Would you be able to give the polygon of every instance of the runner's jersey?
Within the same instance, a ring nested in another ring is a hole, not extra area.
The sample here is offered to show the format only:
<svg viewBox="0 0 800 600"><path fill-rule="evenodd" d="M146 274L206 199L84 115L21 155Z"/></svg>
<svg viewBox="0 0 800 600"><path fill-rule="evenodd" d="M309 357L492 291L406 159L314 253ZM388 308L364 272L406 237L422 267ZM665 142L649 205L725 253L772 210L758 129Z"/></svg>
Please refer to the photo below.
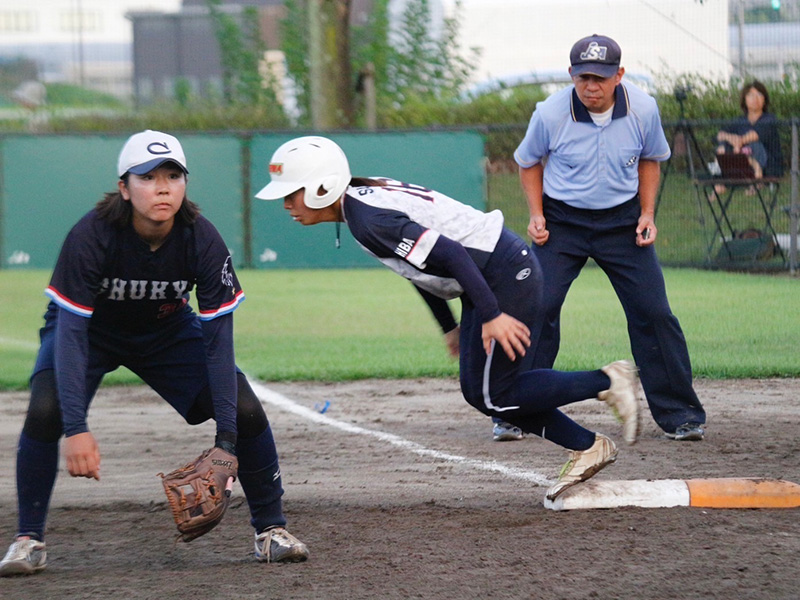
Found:
<svg viewBox="0 0 800 600"><path fill-rule="evenodd" d="M344 219L357 242L387 266L419 287L441 298L452 299L464 293L457 281L435 265L426 263L430 253L440 235L462 244L480 270L484 268L497 243L503 228L503 214L498 210L485 213L433 190L385 178L373 178L386 182L387 186L361 186L348 188L343 204Z"/></svg>

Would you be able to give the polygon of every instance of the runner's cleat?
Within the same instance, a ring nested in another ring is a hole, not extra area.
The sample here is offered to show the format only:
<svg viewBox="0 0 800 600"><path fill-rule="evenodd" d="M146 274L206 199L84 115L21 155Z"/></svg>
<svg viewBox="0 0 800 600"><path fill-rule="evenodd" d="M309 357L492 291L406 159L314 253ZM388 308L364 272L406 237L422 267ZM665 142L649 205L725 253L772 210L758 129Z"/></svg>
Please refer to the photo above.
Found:
<svg viewBox="0 0 800 600"><path fill-rule="evenodd" d="M636 366L630 361L622 360L609 364L601 369L609 378L611 382L610 388L598 394L598 399L607 403L617 418L623 423L623 437L627 444L631 445L635 443L639 432L639 404L637 396L638 387Z"/></svg>
<svg viewBox="0 0 800 600"><path fill-rule="evenodd" d="M586 450L580 451L570 451L570 457L563 467L556 484L549 489L546 495L549 500L553 500L565 490L574 485L588 479L616 460L618 451L613 441L600 433L596 433L596 439L594 444Z"/></svg>

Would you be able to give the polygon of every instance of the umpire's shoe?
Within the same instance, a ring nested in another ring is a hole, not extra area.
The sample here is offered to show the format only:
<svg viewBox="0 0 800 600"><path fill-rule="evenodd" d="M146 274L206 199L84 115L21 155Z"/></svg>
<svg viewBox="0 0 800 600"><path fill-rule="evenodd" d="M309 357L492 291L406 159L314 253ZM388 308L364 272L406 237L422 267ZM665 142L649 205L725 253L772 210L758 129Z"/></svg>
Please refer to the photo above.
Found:
<svg viewBox="0 0 800 600"><path fill-rule="evenodd" d="M598 399L607 403L623 425L623 437L627 444L631 445L636 442L639 429L639 404L637 396L638 389L637 374L637 368L631 361L621 360L607 365L601 369L610 379L611 385L609 389L598 394Z"/></svg>
<svg viewBox="0 0 800 600"><path fill-rule="evenodd" d="M500 422L498 423L494 423L493 428L493 440L498 442L509 441L515 441L523 439L524 434L521 428L506 422Z"/></svg>
<svg viewBox="0 0 800 600"><path fill-rule="evenodd" d="M40 571L46 567L46 554L45 543L34 539L15 540L9 548L5 556L0 563L0 576L25 575L29 575Z"/></svg>
<svg viewBox="0 0 800 600"><path fill-rule="evenodd" d="M255 555L257 560L263 562L301 562L307 560L309 553L305 544L301 542L282 527L273 527L255 536Z"/></svg>
<svg viewBox="0 0 800 600"><path fill-rule="evenodd" d="M701 441L704 439L705 431L705 424L697 423L689 422L691 423L686 423L676 428L675 432L671 433L667 432L666 437L679 441Z"/></svg>
<svg viewBox="0 0 800 600"><path fill-rule="evenodd" d="M596 433L596 439L594 444L586 450L580 451L570 451L570 457L563 467L556 484L547 491L547 499L553 500L565 490L574 485L588 479L616 460L618 451L613 441L600 433Z"/></svg>

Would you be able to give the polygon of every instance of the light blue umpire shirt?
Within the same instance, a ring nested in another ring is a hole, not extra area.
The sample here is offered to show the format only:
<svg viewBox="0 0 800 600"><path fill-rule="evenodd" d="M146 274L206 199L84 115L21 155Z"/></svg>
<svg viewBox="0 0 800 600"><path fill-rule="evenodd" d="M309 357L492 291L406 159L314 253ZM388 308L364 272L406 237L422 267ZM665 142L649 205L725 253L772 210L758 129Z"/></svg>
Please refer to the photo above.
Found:
<svg viewBox="0 0 800 600"><path fill-rule="evenodd" d="M662 127L658 107L654 98L635 86L620 83L615 89L615 103L611 119L602 125L596 125L587 109L580 101L572 85L537 103L524 138L514 153L514 159L520 167L529 168L545 160L543 194L577 208L593 210L611 208L632 199L639 190L638 165L640 159L666 161L670 155L670 149Z"/></svg>

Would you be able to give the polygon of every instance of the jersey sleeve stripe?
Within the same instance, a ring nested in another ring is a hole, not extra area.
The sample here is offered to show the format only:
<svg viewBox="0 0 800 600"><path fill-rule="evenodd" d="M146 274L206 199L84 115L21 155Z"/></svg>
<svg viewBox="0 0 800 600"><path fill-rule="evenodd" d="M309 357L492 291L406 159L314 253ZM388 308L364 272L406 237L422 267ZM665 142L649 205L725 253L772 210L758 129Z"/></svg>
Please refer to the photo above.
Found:
<svg viewBox="0 0 800 600"><path fill-rule="evenodd" d="M94 311L93 308L81 305L73 302L61 294L52 286L47 287L44 294L51 298L59 307L69 311L80 316L91 317Z"/></svg>
<svg viewBox="0 0 800 600"><path fill-rule="evenodd" d="M209 310L199 310L199 320L211 320L218 317L232 312L245 300L245 296L244 292L240 290L230 302L224 304L217 309Z"/></svg>
<svg viewBox="0 0 800 600"><path fill-rule="evenodd" d="M439 237L439 232L428 229L420 236L408 254L406 260L413 265L424 270L427 258Z"/></svg>

